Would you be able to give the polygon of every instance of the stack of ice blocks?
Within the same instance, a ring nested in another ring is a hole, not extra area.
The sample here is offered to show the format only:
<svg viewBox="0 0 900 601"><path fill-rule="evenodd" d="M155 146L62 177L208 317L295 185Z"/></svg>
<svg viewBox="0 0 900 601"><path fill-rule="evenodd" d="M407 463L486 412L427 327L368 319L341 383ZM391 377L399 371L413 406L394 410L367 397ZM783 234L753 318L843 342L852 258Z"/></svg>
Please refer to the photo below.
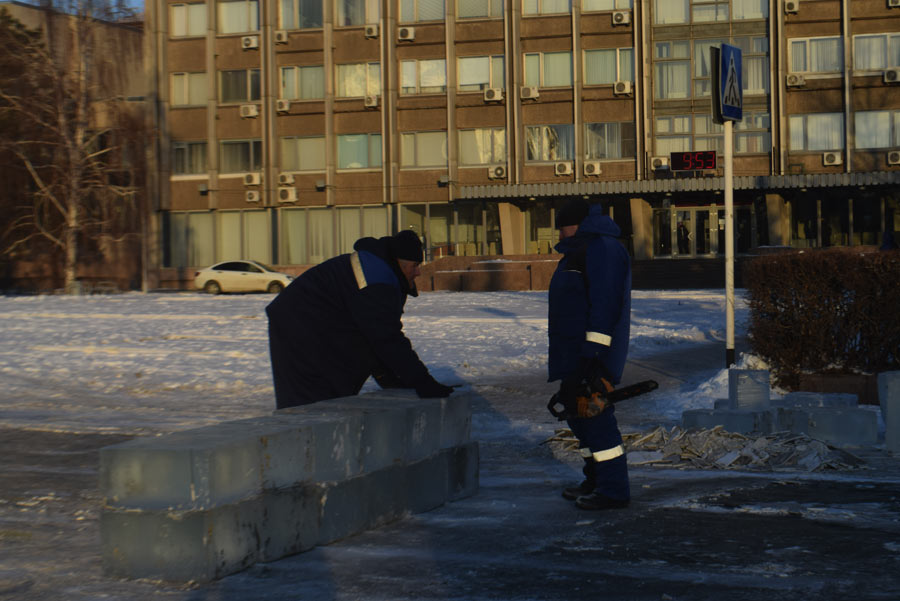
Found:
<svg viewBox="0 0 900 601"><path fill-rule="evenodd" d="M856 446L876 445L878 441L877 413L858 407L857 395L840 393L793 392L786 395L781 399L769 400L769 371L763 370L729 369L729 398L716 401L713 409L685 410L682 415L682 425L686 428L710 428L720 425L726 430L733 432L767 434L783 431L806 434L813 438L837 445Z"/></svg>
<svg viewBox="0 0 900 601"><path fill-rule="evenodd" d="M112 576L204 582L238 571L258 561L272 561L400 518L407 513L423 512L475 493L478 485L478 445L470 440L471 414L468 396L457 393L446 399L417 399L406 390L349 397L278 411L270 416L242 420L150 438L141 438L100 450L101 491L106 499L100 522L104 570Z"/></svg>

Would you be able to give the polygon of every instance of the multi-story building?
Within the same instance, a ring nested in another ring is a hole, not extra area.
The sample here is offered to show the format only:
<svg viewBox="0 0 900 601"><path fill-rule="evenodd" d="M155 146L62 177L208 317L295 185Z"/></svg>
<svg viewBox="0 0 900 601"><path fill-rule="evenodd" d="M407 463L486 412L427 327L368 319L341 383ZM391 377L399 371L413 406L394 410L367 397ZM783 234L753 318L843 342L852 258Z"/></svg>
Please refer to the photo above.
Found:
<svg viewBox="0 0 900 601"><path fill-rule="evenodd" d="M900 226L900 0L340 0L151 0L147 7L159 91L160 171L158 190L163 267L199 266L230 258L251 258L282 265L307 265L349 250L355 238L412 228L422 236L432 256L548 253L554 242L553 209L574 194L604 203L623 230L637 259L724 255L723 134L711 118L709 46L726 43L740 47L743 55L743 120L734 127L735 242L739 253L761 245L821 246L879 244L882 231ZM672 151L717 150L720 164L716 170L674 171L667 167Z"/></svg>

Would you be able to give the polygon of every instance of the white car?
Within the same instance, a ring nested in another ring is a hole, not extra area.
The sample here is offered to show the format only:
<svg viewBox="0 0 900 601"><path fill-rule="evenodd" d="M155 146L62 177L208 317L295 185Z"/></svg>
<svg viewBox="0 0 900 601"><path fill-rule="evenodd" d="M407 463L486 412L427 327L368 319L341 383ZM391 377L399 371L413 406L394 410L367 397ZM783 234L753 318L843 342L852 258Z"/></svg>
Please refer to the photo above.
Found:
<svg viewBox="0 0 900 601"><path fill-rule="evenodd" d="M222 262L196 272L194 283L196 288L211 294L218 294L224 292L266 292L276 294L282 291L292 280L291 276L276 271L260 262L247 260Z"/></svg>

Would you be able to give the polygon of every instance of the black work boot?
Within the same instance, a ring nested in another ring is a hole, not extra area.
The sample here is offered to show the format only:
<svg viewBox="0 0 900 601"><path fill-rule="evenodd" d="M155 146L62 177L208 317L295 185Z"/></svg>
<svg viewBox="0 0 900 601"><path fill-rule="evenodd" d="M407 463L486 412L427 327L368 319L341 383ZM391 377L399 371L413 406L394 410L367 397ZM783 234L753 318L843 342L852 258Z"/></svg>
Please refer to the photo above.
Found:
<svg viewBox="0 0 900 601"><path fill-rule="evenodd" d="M588 510L602 510L626 508L629 504L629 500L615 499L597 492L593 492L576 498L576 506L581 509Z"/></svg>
<svg viewBox="0 0 900 601"><path fill-rule="evenodd" d="M596 476L593 464L593 458L583 458L585 463L583 470L586 479L577 486L568 487L563 490L562 495L565 499L574 501L581 496L590 494L596 486Z"/></svg>

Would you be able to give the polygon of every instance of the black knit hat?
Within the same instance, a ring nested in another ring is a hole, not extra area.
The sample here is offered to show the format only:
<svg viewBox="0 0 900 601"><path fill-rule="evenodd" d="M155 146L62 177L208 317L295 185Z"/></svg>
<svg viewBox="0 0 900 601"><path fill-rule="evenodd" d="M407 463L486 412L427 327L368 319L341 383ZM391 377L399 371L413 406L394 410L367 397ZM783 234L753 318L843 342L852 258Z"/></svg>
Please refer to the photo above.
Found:
<svg viewBox="0 0 900 601"><path fill-rule="evenodd" d="M410 230L403 230L388 239L388 241L391 252L395 258L407 260L421 263L424 259L423 246L421 241L414 231Z"/></svg>
<svg viewBox="0 0 900 601"><path fill-rule="evenodd" d="M556 228L575 225L580 225L583 220L587 217L590 209L590 204L582 198L573 198L566 202L561 208L556 211Z"/></svg>

